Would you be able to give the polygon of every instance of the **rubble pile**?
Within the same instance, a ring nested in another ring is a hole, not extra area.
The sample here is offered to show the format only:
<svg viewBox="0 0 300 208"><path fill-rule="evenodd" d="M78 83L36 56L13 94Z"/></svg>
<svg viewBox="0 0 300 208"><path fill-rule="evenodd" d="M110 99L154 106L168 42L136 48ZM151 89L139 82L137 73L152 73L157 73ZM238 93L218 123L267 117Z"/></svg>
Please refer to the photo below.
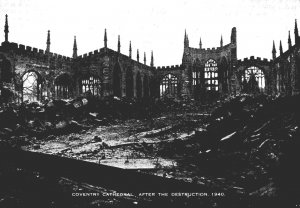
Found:
<svg viewBox="0 0 300 208"><path fill-rule="evenodd" d="M106 125L117 122L120 119L124 119L149 116L149 106L151 106L154 101L137 101L133 99L121 99L117 97L112 97L100 99L89 97L78 97L80 98L65 100L49 100L42 102L24 102L18 105L12 103L0 105L0 139L7 139L13 136L30 136L40 138L49 135L56 135L73 133L82 131L96 125Z"/></svg>
<svg viewBox="0 0 300 208"><path fill-rule="evenodd" d="M215 109L205 122L201 129L196 130L195 135L188 140L175 140L174 142L162 143L157 146L157 154L170 158L178 158L177 162L180 164L178 170L168 173L170 177L174 177L181 178L183 172L192 179L191 182L201 183L211 187L217 187L221 188L229 195L260 197L277 197L282 198L299 197L300 190L299 171L296 170L300 160L300 153L299 108L299 96L287 97L279 97L241 95L218 103L219 107Z"/></svg>
<svg viewBox="0 0 300 208"><path fill-rule="evenodd" d="M262 95L256 96L244 94L217 101L209 105L204 105L195 101L175 100L147 100L139 101L114 97L97 100L89 97L72 100L54 100L43 104L39 103L25 103L17 108L9 106L1 109L0 138L14 138L14 142L28 150L108 164L117 161L128 161L124 166L132 164L145 159L157 161L157 167L141 171L164 177L180 179L193 183L197 183L212 189L223 190L226 196L246 197L255 198L259 197L276 198L298 198L300 184L298 166L300 158L299 128L300 118L298 111L300 101L299 96L285 97L274 97ZM173 164L167 168L160 165L164 161L168 161Z"/></svg>

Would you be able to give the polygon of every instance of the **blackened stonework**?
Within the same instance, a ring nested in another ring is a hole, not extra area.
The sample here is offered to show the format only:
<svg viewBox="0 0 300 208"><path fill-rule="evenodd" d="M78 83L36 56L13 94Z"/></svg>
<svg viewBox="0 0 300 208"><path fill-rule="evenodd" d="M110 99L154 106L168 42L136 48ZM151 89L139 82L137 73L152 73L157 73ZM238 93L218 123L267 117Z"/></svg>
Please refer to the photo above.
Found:
<svg viewBox="0 0 300 208"><path fill-rule="evenodd" d="M127 56L115 51L108 48L103 48L87 54L85 54L75 59L73 64L74 68L73 72L76 79L76 86L79 86L76 93L78 95L86 91L85 87L91 83L82 83L82 80L90 80L95 78L99 79L100 84L99 87L99 92L91 93L98 96L110 96L125 97L130 94L133 97L137 97L139 96L138 92L144 92L148 90L148 92L140 94L143 98L145 93L147 96L153 94L154 89L149 87L149 82L144 83L144 79L152 79L155 75L154 68L144 64L138 62L132 59ZM139 85L141 89L137 89L137 85ZM131 86L133 87L126 87L126 84ZM129 92L130 89L133 92ZM128 83L130 81L133 83ZM141 83L140 85L137 83Z"/></svg>
<svg viewBox="0 0 300 208"><path fill-rule="evenodd" d="M120 52L121 43L118 37L118 52L107 47L107 33L105 29L104 38L104 47L83 55L77 56L77 43L74 37L73 53L72 58L50 52L50 30L47 34L46 51L28 46L8 41L8 21L6 16L5 29L5 38L0 47L0 102L9 102L14 101L19 103L27 100L32 101L41 101L49 99L63 99L72 98L86 94L98 97L114 96L140 99L147 98L160 98L195 99L204 100L211 97L227 96L242 93L284 94L288 95L299 94L300 90L300 44L297 23L296 21L294 30L295 40L294 46L289 33L288 40L289 46L286 52L280 46L280 55L276 57L275 43L273 40L272 60L252 56L241 60L237 60L237 31L235 27L232 28L230 41L226 44L221 36L220 47L206 49L202 47L204 45L200 38L199 48L190 47L188 35L185 31L184 40L184 47L182 63L178 65L159 67L154 67L154 59L152 51L149 65L146 64L146 58L145 53L143 64L139 60L139 55L136 60L132 60L132 54L131 42L128 56Z"/></svg>
<svg viewBox="0 0 300 208"><path fill-rule="evenodd" d="M200 98L207 94L229 94L235 91L235 87L233 77L234 72L235 74L235 66L237 58L237 54L236 52L237 48L236 37L236 28L232 28L231 39L230 43L223 45L223 40L221 37L220 47L214 48L208 48L206 49L202 48L202 42L200 38L199 48L193 48L189 46L189 42L187 34L185 34L183 59L182 60L182 75L181 79L183 80L181 88L181 95L186 97L195 98Z"/></svg>
<svg viewBox="0 0 300 208"><path fill-rule="evenodd" d="M149 81L154 79L155 72L154 68L136 61L126 56L108 48L103 48L75 58L71 58L52 53L48 53L42 50L14 43L6 43L4 42L0 48L0 63L1 71L0 75L1 85L1 91L5 90L6 86L13 86L15 92L13 99L17 102L21 102L27 100L24 96L25 82L25 76L33 72L37 78L35 87L37 92L31 100L38 101L38 100L67 98L79 96L86 93L90 93L96 97L111 96L124 97L129 94L132 97L149 97L155 95L155 85L150 85ZM133 86L130 88L126 88L126 84ZM126 76L128 80L126 83Z"/></svg>

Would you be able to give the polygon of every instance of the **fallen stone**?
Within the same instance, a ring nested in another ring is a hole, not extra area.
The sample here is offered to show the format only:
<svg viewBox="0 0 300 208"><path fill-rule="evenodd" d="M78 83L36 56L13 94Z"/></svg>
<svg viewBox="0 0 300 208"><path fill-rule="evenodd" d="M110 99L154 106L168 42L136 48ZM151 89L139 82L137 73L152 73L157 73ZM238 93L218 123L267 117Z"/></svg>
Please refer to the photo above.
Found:
<svg viewBox="0 0 300 208"><path fill-rule="evenodd" d="M56 138L57 137L53 135L49 135L46 139L47 140L55 140Z"/></svg>
<svg viewBox="0 0 300 208"><path fill-rule="evenodd" d="M38 144L34 144L33 147L33 149L38 150L36 149L40 149L40 145Z"/></svg>
<svg viewBox="0 0 300 208"><path fill-rule="evenodd" d="M102 139L98 136L94 136L94 141L98 142L102 142Z"/></svg>
<svg viewBox="0 0 300 208"><path fill-rule="evenodd" d="M57 128L55 129L61 129L66 128L68 124L67 123L66 121L59 121L61 122L57 123L55 127Z"/></svg>

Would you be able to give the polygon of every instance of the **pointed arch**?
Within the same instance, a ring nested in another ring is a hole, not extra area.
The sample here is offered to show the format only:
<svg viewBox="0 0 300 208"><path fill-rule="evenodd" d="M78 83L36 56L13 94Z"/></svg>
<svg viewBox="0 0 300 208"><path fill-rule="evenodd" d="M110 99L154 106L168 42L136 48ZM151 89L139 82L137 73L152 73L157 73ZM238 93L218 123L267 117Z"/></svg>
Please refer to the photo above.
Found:
<svg viewBox="0 0 300 208"><path fill-rule="evenodd" d="M24 101L28 101L32 102L37 101L42 99L42 89L43 79L39 73L34 70L29 70L22 75L22 100Z"/></svg>
<svg viewBox="0 0 300 208"><path fill-rule="evenodd" d="M147 75L145 73L143 83L144 97L149 97L149 79Z"/></svg>
<svg viewBox="0 0 300 208"><path fill-rule="evenodd" d="M194 63L192 73L192 85L195 87L200 84L200 66L201 64L199 59L197 58Z"/></svg>
<svg viewBox="0 0 300 208"><path fill-rule="evenodd" d="M81 93L89 93L94 96L101 96L102 94L102 87L101 89L102 82L101 78L99 76L90 74L87 74L81 78L80 85L80 89Z"/></svg>
<svg viewBox="0 0 300 208"><path fill-rule="evenodd" d="M205 84L206 90L211 91L219 91L219 78L218 69L218 65L216 61L212 59L210 59L205 63L204 74Z"/></svg>
<svg viewBox="0 0 300 208"><path fill-rule="evenodd" d="M133 92L133 74L131 69L129 67L126 71L126 97L130 97L129 98L133 97L134 93Z"/></svg>
<svg viewBox="0 0 300 208"><path fill-rule="evenodd" d="M168 74L164 76L160 83L160 96L163 97L177 97L178 93L178 79L175 75L171 74Z"/></svg>
<svg viewBox="0 0 300 208"><path fill-rule="evenodd" d="M242 77L243 88L244 92L248 93L263 92L265 91L265 75L262 69L259 68L255 66L251 66L245 69L243 74Z"/></svg>
<svg viewBox="0 0 300 208"><path fill-rule="evenodd" d="M142 97L142 82L140 73L138 70L136 77L136 95L138 99Z"/></svg>
<svg viewBox="0 0 300 208"><path fill-rule="evenodd" d="M73 93L72 92L72 78L69 74L65 73L64 73L56 77L54 82L55 84L55 94L56 98L61 99L67 99L71 97Z"/></svg>
<svg viewBox="0 0 300 208"><path fill-rule="evenodd" d="M221 59L221 63L219 69L219 75L220 85L222 92L227 93L229 89L228 90L228 85L229 79L228 81L229 73L229 65L227 59L223 56Z"/></svg>
<svg viewBox="0 0 300 208"><path fill-rule="evenodd" d="M154 76L150 76L149 79L149 93L150 97L158 97L159 95L159 79L158 81L155 77L154 79Z"/></svg>
<svg viewBox="0 0 300 208"><path fill-rule="evenodd" d="M122 78L121 69L119 63L116 63L116 64L113 71L113 95L119 97L121 97L121 76Z"/></svg>

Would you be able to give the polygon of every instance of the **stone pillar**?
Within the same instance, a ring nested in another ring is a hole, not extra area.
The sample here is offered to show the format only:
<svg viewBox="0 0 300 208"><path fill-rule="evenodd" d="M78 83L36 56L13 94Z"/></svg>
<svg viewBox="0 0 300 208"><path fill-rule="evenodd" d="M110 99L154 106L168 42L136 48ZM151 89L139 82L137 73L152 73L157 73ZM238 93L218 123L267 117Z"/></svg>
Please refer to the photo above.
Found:
<svg viewBox="0 0 300 208"><path fill-rule="evenodd" d="M121 75L122 73L121 82L121 96L124 97L126 96L126 72L122 72Z"/></svg>
<svg viewBox="0 0 300 208"><path fill-rule="evenodd" d="M294 71L294 76L293 91L293 95L297 95L300 94L300 50L298 51L297 51L294 57L295 57L294 64L293 62L292 67L295 69L291 71Z"/></svg>
<svg viewBox="0 0 300 208"><path fill-rule="evenodd" d="M111 75L110 77L109 62L109 57L107 56L104 57L103 70L103 96L107 96L111 94L111 87L112 83L111 82L112 80L110 79Z"/></svg>
<svg viewBox="0 0 300 208"><path fill-rule="evenodd" d="M134 73L133 74L133 95L136 99L137 95L136 82L136 75L138 74Z"/></svg>
<svg viewBox="0 0 300 208"><path fill-rule="evenodd" d="M191 97L190 86L191 82L190 84L189 73L189 68L187 65L186 68L182 73L182 83L177 83L180 84L181 84L181 95L182 97L186 97L190 98Z"/></svg>
<svg viewBox="0 0 300 208"><path fill-rule="evenodd" d="M144 76L145 75L141 74L141 90L142 94L141 92L141 97L144 98Z"/></svg>

